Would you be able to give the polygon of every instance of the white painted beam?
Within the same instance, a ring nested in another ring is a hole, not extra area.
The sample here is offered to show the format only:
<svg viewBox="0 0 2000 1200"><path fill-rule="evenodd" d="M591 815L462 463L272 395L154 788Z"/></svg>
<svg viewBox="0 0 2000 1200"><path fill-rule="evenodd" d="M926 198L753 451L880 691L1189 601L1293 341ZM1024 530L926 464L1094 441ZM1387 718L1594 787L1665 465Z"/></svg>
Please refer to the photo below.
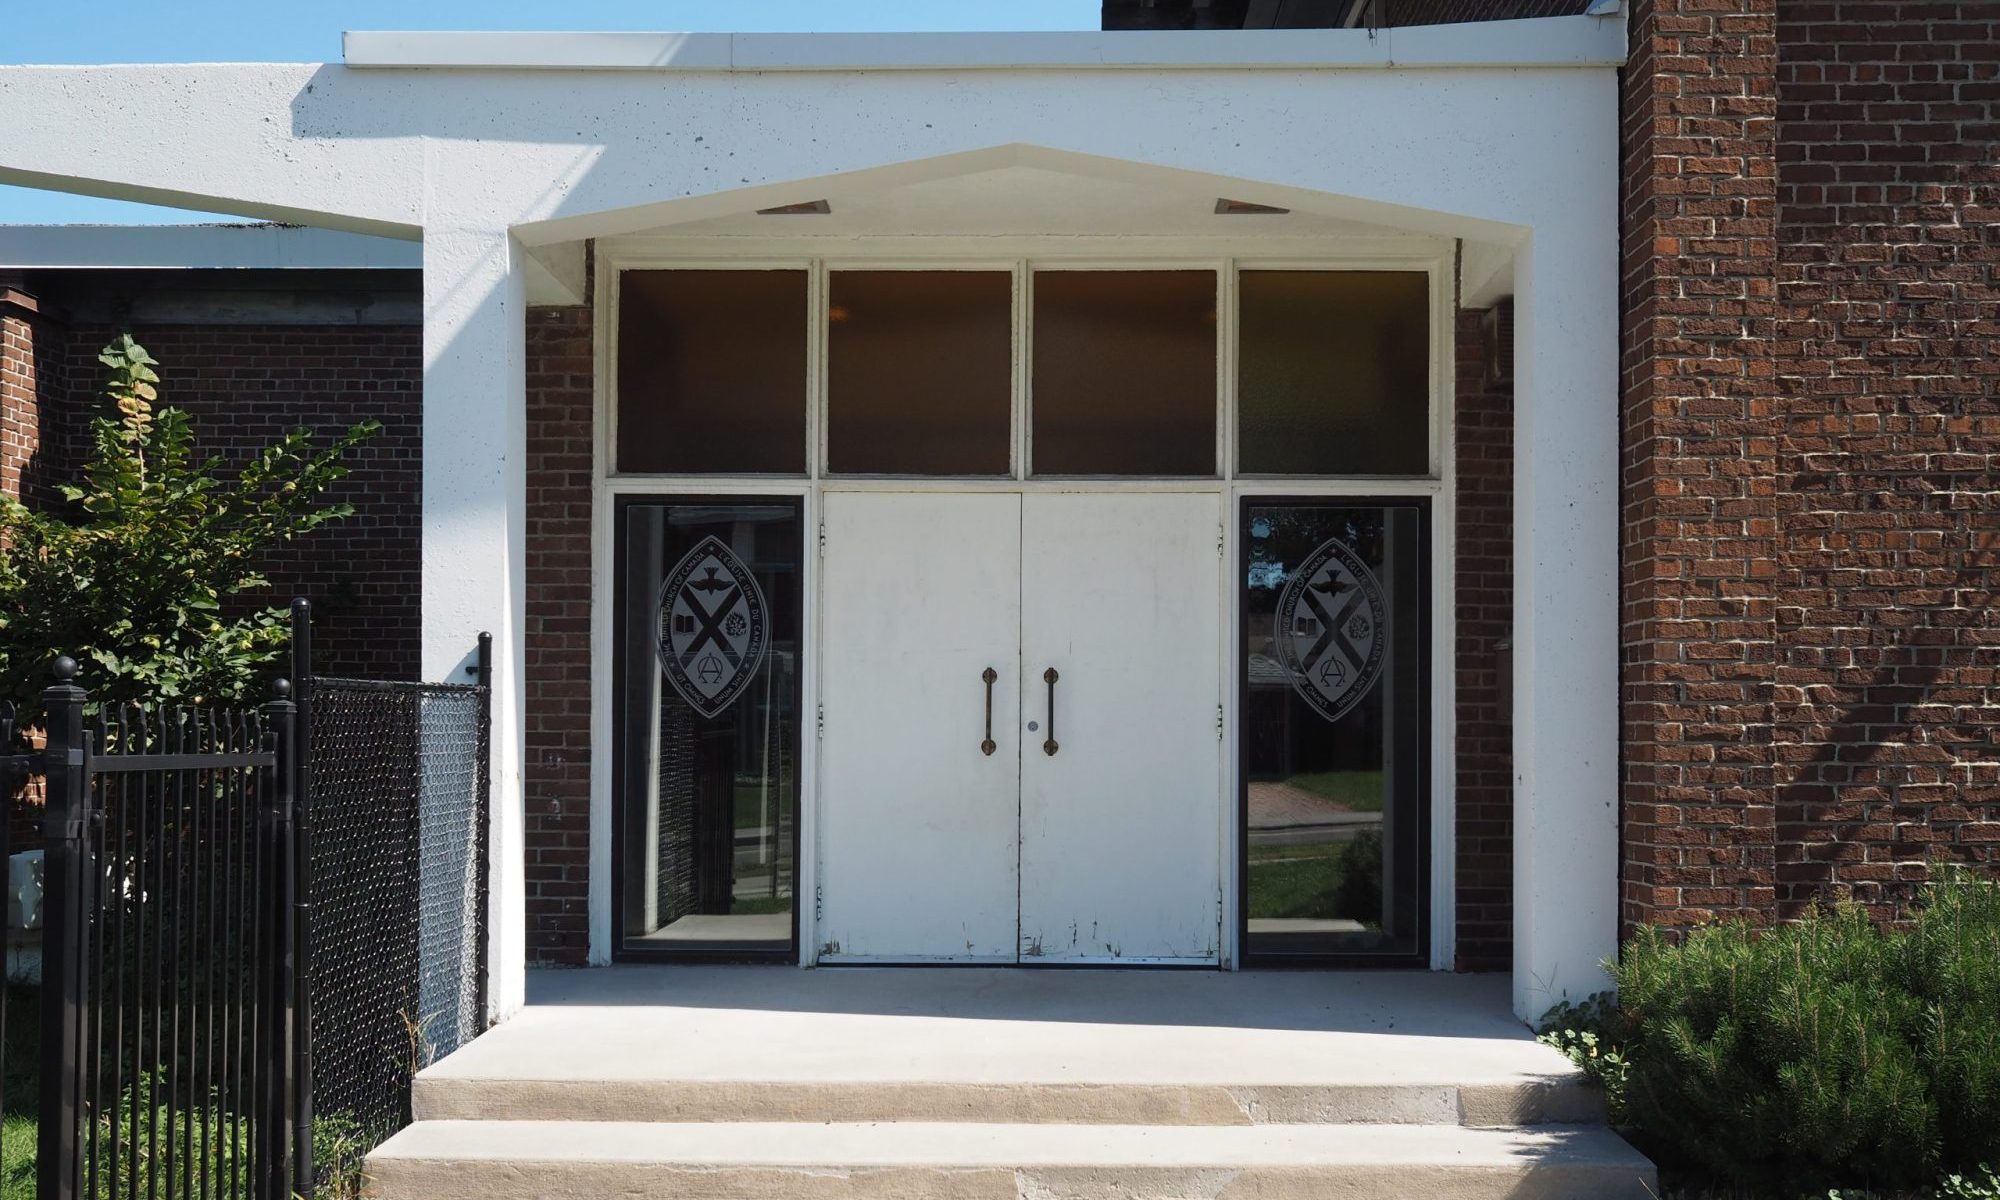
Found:
<svg viewBox="0 0 2000 1200"><path fill-rule="evenodd" d="M151 64L110 66L0 66L0 183L414 240L422 223L425 173L420 129L398 122L392 99L339 87L343 68L299 64Z"/></svg>
<svg viewBox="0 0 2000 1200"><path fill-rule="evenodd" d="M1627 57L1621 24L1582 16L1370 30L1357 29L1097 32L903 33L466 32L350 31L343 36L344 62L351 67L713 72L1116 69L1185 70L1264 68L1360 69L1407 68L1616 67Z"/></svg>

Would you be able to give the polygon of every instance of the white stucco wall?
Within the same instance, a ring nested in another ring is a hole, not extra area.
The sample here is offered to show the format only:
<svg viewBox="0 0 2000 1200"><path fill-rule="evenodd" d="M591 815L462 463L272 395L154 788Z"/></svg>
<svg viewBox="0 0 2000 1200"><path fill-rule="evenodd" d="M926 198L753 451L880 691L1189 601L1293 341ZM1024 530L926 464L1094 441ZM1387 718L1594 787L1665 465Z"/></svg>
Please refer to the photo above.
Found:
<svg viewBox="0 0 2000 1200"><path fill-rule="evenodd" d="M521 789L525 403L523 319L532 248L1027 159L1055 170L1210 177L1219 196L1254 180L1258 201L1513 248L1519 306L1517 480L1517 1011L1524 1016L1603 985L1597 964L1615 951L1617 899L1617 63L1624 39L1616 21L1564 18L1370 42L1365 31L1286 31L1283 52L1246 66L1239 34L1181 35L1170 54L1133 55L1121 35L1037 35L1012 58L998 40L960 51L936 39L816 42L730 38L725 58L686 41L685 61L589 69L591 50L543 38L544 61L507 67L486 43L461 55L483 68L227 65L0 68L0 180L423 240L425 278L424 671L433 679L459 673L480 629L496 634L494 1001L503 1013L521 1002L524 951ZM440 61L442 42L365 43L370 62Z"/></svg>

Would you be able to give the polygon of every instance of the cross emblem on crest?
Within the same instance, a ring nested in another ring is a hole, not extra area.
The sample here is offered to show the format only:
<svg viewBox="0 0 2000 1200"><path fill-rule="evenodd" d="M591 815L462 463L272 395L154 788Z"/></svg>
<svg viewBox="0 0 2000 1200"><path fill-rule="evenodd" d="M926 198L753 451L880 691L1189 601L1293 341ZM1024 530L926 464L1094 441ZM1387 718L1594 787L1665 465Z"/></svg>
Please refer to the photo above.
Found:
<svg viewBox="0 0 2000 1200"><path fill-rule="evenodd" d="M1383 635L1387 603L1379 583L1354 551L1339 540L1329 540L1313 550L1294 572L1280 595L1274 628L1278 651L1298 694L1326 720L1337 720L1365 698L1379 678L1388 644Z"/></svg>
<svg viewBox="0 0 2000 1200"><path fill-rule="evenodd" d="M691 549L668 574L660 592L657 611L658 653L663 672L683 699L702 716L713 718L729 707L756 674L769 642L765 600L751 571L722 540L709 535Z"/></svg>

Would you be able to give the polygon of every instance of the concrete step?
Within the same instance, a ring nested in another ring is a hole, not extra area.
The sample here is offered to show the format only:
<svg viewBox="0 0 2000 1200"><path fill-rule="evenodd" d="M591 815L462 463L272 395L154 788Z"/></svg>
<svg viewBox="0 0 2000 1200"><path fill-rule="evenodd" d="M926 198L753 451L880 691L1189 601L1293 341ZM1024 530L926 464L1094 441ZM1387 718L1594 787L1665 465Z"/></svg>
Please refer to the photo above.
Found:
<svg viewBox="0 0 2000 1200"><path fill-rule="evenodd" d="M1484 1127L1603 1122L1601 1095L1577 1077L1509 1077L1458 1083L1353 1080L1311 1084L891 1080L677 1079L673 1078L569 1079L439 1076L425 1074L416 1081L412 1107L417 1120L720 1122L960 1122L1200 1126L1386 1123Z"/></svg>
<svg viewBox="0 0 2000 1200"><path fill-rule="evenodd" d="M378 1200L616 1200L655 1194L702 1200L1303 1200L1423 1197L1427 1200L1640 1200L1657 1194L1654 1170L1645 1158L1601 1125L1482 1130L1444 1125L1249 1125L1193 1127L1114 1125L926 1123L662 1123L481 1120L418 1122L379 1147L368 1159L368 1194Z"/></svg>

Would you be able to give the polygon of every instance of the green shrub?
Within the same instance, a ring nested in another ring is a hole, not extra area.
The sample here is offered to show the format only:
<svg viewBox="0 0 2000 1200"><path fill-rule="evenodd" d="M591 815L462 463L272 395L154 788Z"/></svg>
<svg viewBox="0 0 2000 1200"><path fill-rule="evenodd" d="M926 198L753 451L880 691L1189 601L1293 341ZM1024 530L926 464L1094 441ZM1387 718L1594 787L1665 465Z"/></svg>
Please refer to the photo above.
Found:
<svg viewBox="0 0 2000 1200"><path fill-rule="evenodd" d="M1759 1194L1789 1196L1841 1187L1916 1194L1952 1171L1966 1172L1995 1157L2000 1133L2000 885L1954 873L1928 888L1908 927L1882 931L1855 907L1838 908L1766 931L1728 923L1699 929L1677 944L1654 929L1640 930L1612 971L1619 988L1618 1007L1568 1008L1550 1013L1552 1041L1574 1058L1593 1053L1623 1077L1613 1117L1665 1165Z"/></svg>
<svg viewBox="0 0 2000 1200"><path fill-rule="evenodd" d="M319 451L303 428L287 434L229 475L218 458L196 458L190 418L181 409L154 409L157 361L128 335L121 335L99 355L109 374L105 392L116 413L93 421L91 456L80 485L62 487L68 512L43 513L0 495L0 697L35 712L54 655L67 652L81 663L94 700L111 703L140 701L235 702L258 699L263 677L288 644L288 625L281 607L249 611L241 600L267 584L256 563L271 548L352 511L349 506L324 502L328 489L346 474L340 458L380 426L359 424Z"/></svg>
<svg viewBox="0 0 2000 1200"><path fill-rule="evenodd" d="M1339 914L1371 928L1379 928L1382 920L1383 898L1383 836L1379 826L1371 826L1356 835L1346 846L1340 855Z"/></svg>

